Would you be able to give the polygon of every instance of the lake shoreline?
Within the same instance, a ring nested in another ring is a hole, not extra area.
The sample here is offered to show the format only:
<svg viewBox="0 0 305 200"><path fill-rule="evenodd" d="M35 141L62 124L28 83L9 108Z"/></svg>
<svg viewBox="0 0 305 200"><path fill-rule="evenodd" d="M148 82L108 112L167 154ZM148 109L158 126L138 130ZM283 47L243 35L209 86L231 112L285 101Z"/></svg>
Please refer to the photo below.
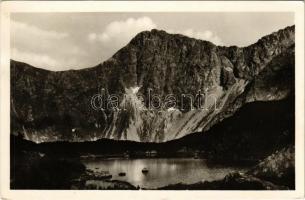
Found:
<svg viewBox="0 0 305 200"><path fill-rule="evenodd" d="M264 180L250 175L238 172L234 173L230 173L222 179L211 181L202 181L190 184L182 183L184 182L174 184L170 184L166 186L155 188L147 188L143 187L135 186L128 182L119 180L100 180L107 186L103 188L94 183L86 184L86 181L81 184L72 185L71 189L88 190L148 190L288 190L292 189L286 186L277 185L269 181Z"/></svg>
<svg viewBox="0 0 305 200"><path fill-rule="evenodd" d="M224 178L227 174L238 171L243 172L249 169L249 167L233 165L212 164L207 162L207 159L185 157L183 158L116 158L110 157L112 158L100 158L80 160L86 166L88 173L96 173L96 179L100 179L100 172L107 172L106 176L107 178L107 174L111 176L108 180L115 180L127 182L137 187L144 188L157 188L166 186L172 184L179 183L183 180L185 184L190 184L205 180L211 181ZM147 172L142 172L145 168Z"/></svg>
<svg viewBox="0 0 305 200"><path fill-rule="evenodd" d="M11 163L11 189L72 189L76 188L81 189L86 189L84 183L89 178L78 181L82 175L86 173L87 168L82 162L84 158L94 160L104 158L111 160L111 154L104 154L101 158L101 154L90 154L91 156L82 156L75 154L70 154L64 153L60 156L57 152L47 151L43 151L34 144L16 137L12 137L11 146ZM200 180L194 180L190 183L185 182L185 177L180 177L176 180L165 183L156 187L145 186L137 187L139 185L125 180L119 180L114 176L110 180L104 181L107 187L104 189L156 189L165 190L170 189L185 190L194 189L203 190L216 188L219 189L268 189L277 188L267 183L269 182L277 186L285 186L278 189L294 189L295 185L294 145L289 145L281 149L275 151L267 156L263 159L258 161L255 164L251 164L247 173L240 173L240 170L229 170L220 177L221 181L215 179L202 181ZM226 159L220 160L207 157L205 164L214 166L219 165L223 167L231 166L237 164L245 164L244 160L240 159L232 160ZM119 159L127 161L134 159L142 159L147 162L163 158L159 155L151 156L119 156L125 154L116 154L115 159ZM177 153L171 155L180 155L173 158L183 160L183 157L196 162L201 159L204 154L200 154L196 156L182 156ZM141 174L141 170L148 165L134 165L138 167L135 175ZM186 166L187 173L193 174L190 170L192 166ZM216 175L212 170L207 174ZM199 172L200 177L206 170ZM166 171L169 167L164 166L166 176ZM112 174L117 176L120 171L115 172L117 173ZM129 171L125 171L128 177ZM249 187L244 188L245 184ZM39 178L36 177L39 173ZM178 183L183 181L185 183Z"/></svg>

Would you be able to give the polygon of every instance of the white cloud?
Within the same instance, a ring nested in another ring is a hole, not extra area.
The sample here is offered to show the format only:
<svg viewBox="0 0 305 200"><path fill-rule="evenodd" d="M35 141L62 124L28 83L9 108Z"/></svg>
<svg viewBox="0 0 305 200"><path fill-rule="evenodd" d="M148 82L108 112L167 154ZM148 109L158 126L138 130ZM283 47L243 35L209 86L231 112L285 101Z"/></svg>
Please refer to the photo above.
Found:
<svg viewBox="0 0 305 200"><path fill-rule="evenodd" d="M130 39L136 35L138 33L145 30L150 30L156 27L156 24L148 17L142 17L137 19L131 18L126 19L128 20L122 21L116 21L112 22L106 27L104 32L99 36L99 39L104 42L106 42L115 39L121 38L126 39Z"/></svg>
<svg viewBox="0 0 305 200"><path fill-rule="evenodd" d="M68 37L68 34L50 30L52 31L43 30L37 27L20 22L12 20L10 26L11 26L11 30L13 33L17 33L19 32L26 36L30 34L33 39L45 38L52 39L60 39Z"/></svg>
<svg viewBox="0 0 305 200"><path fill-rule="evenodd" d="M98 33L89 33L87 37L90 42L96 42L96 41L100 42L103 49L103 59L106 59L113 55L116 51L125 46L134 36L140 32L147 30L150 30L155 28L158 26L148 17L141 17L139 18L129 18L123 21L114 21L108 24L103 31L104 32Z"/></svg>
<svg viewBox="0 0 305 200"><path fill-rule="evenodd" d="M122 21L116 21L112 22L106 26L104 32L98 35L98 39L103 42L111 42L116 40L120 40L121 42L126 43L130 40L138 33L142 31L149 30L156 28L156 24L148 17L142 17L137 19L131 18L126 19L128 20Z"/></svg>
<svg viewBox="0 0 305 200"><path fill-rule="evenodd" d="M71 69L80 69L84 67L79 65L80 61L80 58L71 56L72 57L65 58L67 57L61 57L55 58L51 55L39 52L21 51L16 48L12 48L11 51L11 59L26 63L36 67L54 71L59 71L66 70L67 66Z"/></svg>
<svg viewBox="0 0 305 200"><path fill-rule="evenodd" d="M57 47L61 44L64 39L68 38L68 34L55 31L51 31L41 29L35 26L29 25L28 24L12 20L10 25L11 27L11 45L12 47L22 51L29 51L33 52L48 53L49 49L53 50L54 48L58 48L58 50L62 50L61 49Z"/></svg>
<svg viewBox="0 0 305 200"><path fill-rule="evenodd" d="M59 66L59 64L56 60L52 58L48 55L38 53L28 52L19 51L18 49L14 48L12 48L11 53L11 58L19 61L28 63L34 66L36 66L40 68L50 69L51 68L55 70L54 67ZM56 69L58 70L60 69Z"/></svg>
<svg viewBox="0 0 305 200"><path fill-rule="evenodd" d="M223 45L221 38L216 35L211 31L210 30L206 30L202 32L203 31L196 31L192 29L187 29L185 30L168 30L169 33L180 34L182 34L192 38L203 40L209 41L217 45Z"/></svg>
<svg viewBox="0 0 305 200"><path fill-rule="evenodd" d="M99 31L90 29L77 33L68 29L60 29L68 32L59 31L57 28L51 29L44 29L45 26L33 25L17 21L11 20L11 37L12 59L22 61L38 67L54 70L76 69L93 66L100 62L105 61L123 47L136 35L140 32L157 28L159 27L151 18L143 16L145 17L135 18L130 17L125 20L113 21L104 27L104 29ZM166 29L164 30L170 33L178 33L199 39L210 41L216 44L222 44L221 39L211 31L208 30L202 31L192 29L170 30Z"/></svg>
<svg viewBox="0 0 305 200"><path fill-rule="evenodd" d="M131 18L126 19L128 20L122 21L115 21L108 24L103 32L98 34L96 33L92 33L88 34L89 41L95 41L97 40L103 43L111 43L111 44L115 43L121 45L118 47L123 47L127 43L137 34L142 31L149 30L157 28L157 25L153 22L151 18L147 17L142 17L137 19ZM164 30L169 33L173 33L182 34L194 38L198 39L205 40L215 43L217 45L222 45L223 43L220 37L219 37L209 30L202 31L198 31L191 29L187 29L183 30Z"/></svg>
<svg viewBox="0 0 305 200"><path fill-rule="evenodd" d="M114 21L108 24L102 32L98 33L88 33L87 38L89 42L93 43L97 41L101 43L101 50L102 60L105 60L114 54L118 50L123 47L137 34L142 31L149 30L156 28L158 28L156 23L154 23L152 19L148 17L142 17L138 18L129 18L123 21ZM223 45L222 40L210 30L200 31L196 31L192 29L187 29L183 30L164 30L170 33L177 33L185 35L193 38L210 41L217 45Z"/></svg>
<svg viewBox="0 0 305 200"><path fill-rule="evenodd" d="M22 61L40 68L44 68L52 70L63 70L67 68L77 68L83 57L86 56L86 52L82 49L70 39L70 35L68 33L51 30L45 30L35 26L20 22L11 20L11 44L12 52L11 58L18 61Z"/></svg>
<svg viewBox="0 0 305 200"><path fill-rule="evenodd" d="M95 33L89 33L88 36L88 40L92 42L96 40L97 38L97 34Z"/></svg>

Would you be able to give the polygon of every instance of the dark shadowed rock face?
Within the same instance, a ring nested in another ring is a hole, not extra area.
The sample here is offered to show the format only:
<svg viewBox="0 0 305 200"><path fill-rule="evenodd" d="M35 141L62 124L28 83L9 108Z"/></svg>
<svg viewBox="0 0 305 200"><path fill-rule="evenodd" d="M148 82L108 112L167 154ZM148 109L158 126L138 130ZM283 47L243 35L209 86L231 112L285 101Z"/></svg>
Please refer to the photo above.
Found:
<svg viewBox="0 0 305 200"><path fill-rule="evenodd" d="M237 173L232 173L228 174L224 179L208 182L210 181L205 181L192 184L184 184L182 183L170 185L157 189L164 190L286 190L290 189L288 187L276 185L272 183L258 178L254 176L236 172Z"/></svg>
<svg viewBox="0 0 305 200"><path fill-rule="evenodd" d="M247 102L258 101L270 101L283 99L292 94L294 85L294 25L262 38L256 43L245 48L216 46L210 42L198 40L179 35L169 34L163 31L156 30L141 32L111 58L93 68L55 72L39 69L18 61L11 61L11 124L12 134L23 134L26 138L37 142L65 140L73 141L94 140L101 138L110 138L118 140L130 140L148 142L162 142L182 137L193 132L206 131L213 125L232 114ZM115 111L111 109L99 110L92 109L91 97L99 93L104 95L115 94L119 97L118 103L121 110ZM149 109L151 104L149 90L153 94L158 95L162 101L170 94L176 97L176 105L168 105L162 109L154 110ZM190 109L200 105L186 97L182 98L182 94L197 95L198 91L205 92L206 100L203 105L204 109Z"/></svg>
<svg viewBox="0 0 305 200"><path fill-rule="evenodd" d="M72 179L77 179L80 175L84 173L86 168L79 160L74 158L72 159L66 159L55 157L54 156L38 152L19 150L14 149L12 154L14 159L11 159L10 178L10 183L11 189L70 189L72 184Z"/></svg>
<svg viewBox="0 0 305 200"><path fill-rule="evenodd" d="M257 177L270 181L276 184L283 184L291 189L295 189L295 150L294 146L290 145L290 146L286 147L275 152L260 162L248 172L248 174L252 174Z"/></svg>

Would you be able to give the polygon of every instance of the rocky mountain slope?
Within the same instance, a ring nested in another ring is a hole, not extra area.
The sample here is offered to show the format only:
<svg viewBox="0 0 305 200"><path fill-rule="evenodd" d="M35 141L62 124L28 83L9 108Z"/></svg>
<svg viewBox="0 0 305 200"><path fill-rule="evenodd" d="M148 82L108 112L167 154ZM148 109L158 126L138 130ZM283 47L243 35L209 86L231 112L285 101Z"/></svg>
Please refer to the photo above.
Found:
<svg viewBox="0 0 305 200"><path fill-rule="evenodd" d="M294 25L273 33L262 38L256 43L245 48L216 46L210 42L198 40L179 35L169 34L163 31L156 30L141 32L131 40L129 44L121 49L110 59L92 68L57 72L49 71L33 67L27 64L11 60L11 129L13 134L21 134L27 139L37 142L54 141L89 141L105 138L120 140L130 140L144 142L162 142L179 138L194 132L204 132L227 117L231 116L246 103L258 101L274 101L283 99L294 95ZM102 109L93 109L91 99L96 93L104 96L116 94L118 98L116 102L119 109L106 108ZM157 95L163 104L169 95L175 98L175 103L167 104L159 109L150 109L159 105L151 95ZM199 91L205 95L204 101L195 101ZM195 100L189 100L192 94Z"/></svg>

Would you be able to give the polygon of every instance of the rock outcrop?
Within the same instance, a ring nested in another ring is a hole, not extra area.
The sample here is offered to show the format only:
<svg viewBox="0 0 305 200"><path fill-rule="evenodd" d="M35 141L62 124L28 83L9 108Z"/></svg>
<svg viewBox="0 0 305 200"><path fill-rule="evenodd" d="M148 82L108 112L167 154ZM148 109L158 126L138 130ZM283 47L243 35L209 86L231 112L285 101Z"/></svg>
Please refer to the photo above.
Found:
<svg viewBox="0 0 305 200"><path fill-rule="evenodd" d="M167 190L290 190L288 189L295 190L295 166L294 159L295 153L294 146L290 145L280 150L275 152L250 169L250 170L245 173L237 172L233 172L227 175L221 180L209 181L204 181L192 184L186 184L182 183L170 185L158 189Z"/></svg>
<svg viewBox="0 0 305 200"><path fill-rule="evenodd" d="M276 184L282 184L291 189L295 189L295 150L294 146L291 145L275 152L266 158L249 171L248 173L253 175L259 178L270 181Z"/></svg>
<svg viewBox="0 0 305 200"><path fill-rule="evenodd" d="M170 185L157 189L164 190L288 190L288 188L284 186L279 186L272 183L268 181L262 180L254 176L236 172L237 173L231 173L227 175L224 179L213 181L205 181L192 184L184 184L182 183Z"/></svg>
<svg viewBox="0 0 305 200"><path fill-rule="evenodd" d="M273 33L260 39L257 43L244 48L216 46L210 42L198 40L175 34L169 34L164 31L155 30L141 32L131 40L129 44L121 49L110 59L92 68L57 72L40 69L21 62L11 60L11 129L13 134L23 134L25 138L36 142L55 141L89 141L105 138L146 142L163 142L179 138L194 132L206 131L222 120L232 115L246 103L256 101L271 101L283 99L294 93L294 25ZM102 109L92 106L92 99L97 93L104 97L115 94L115 109L106 102ZM163 107L156 109L150 109L159 105L160 101L156 101L151 95L159 96ZM204 94L204 101L195 101L198 96L199 91ZM176 98L174 103L164 104L169 96Z"/></svg>

